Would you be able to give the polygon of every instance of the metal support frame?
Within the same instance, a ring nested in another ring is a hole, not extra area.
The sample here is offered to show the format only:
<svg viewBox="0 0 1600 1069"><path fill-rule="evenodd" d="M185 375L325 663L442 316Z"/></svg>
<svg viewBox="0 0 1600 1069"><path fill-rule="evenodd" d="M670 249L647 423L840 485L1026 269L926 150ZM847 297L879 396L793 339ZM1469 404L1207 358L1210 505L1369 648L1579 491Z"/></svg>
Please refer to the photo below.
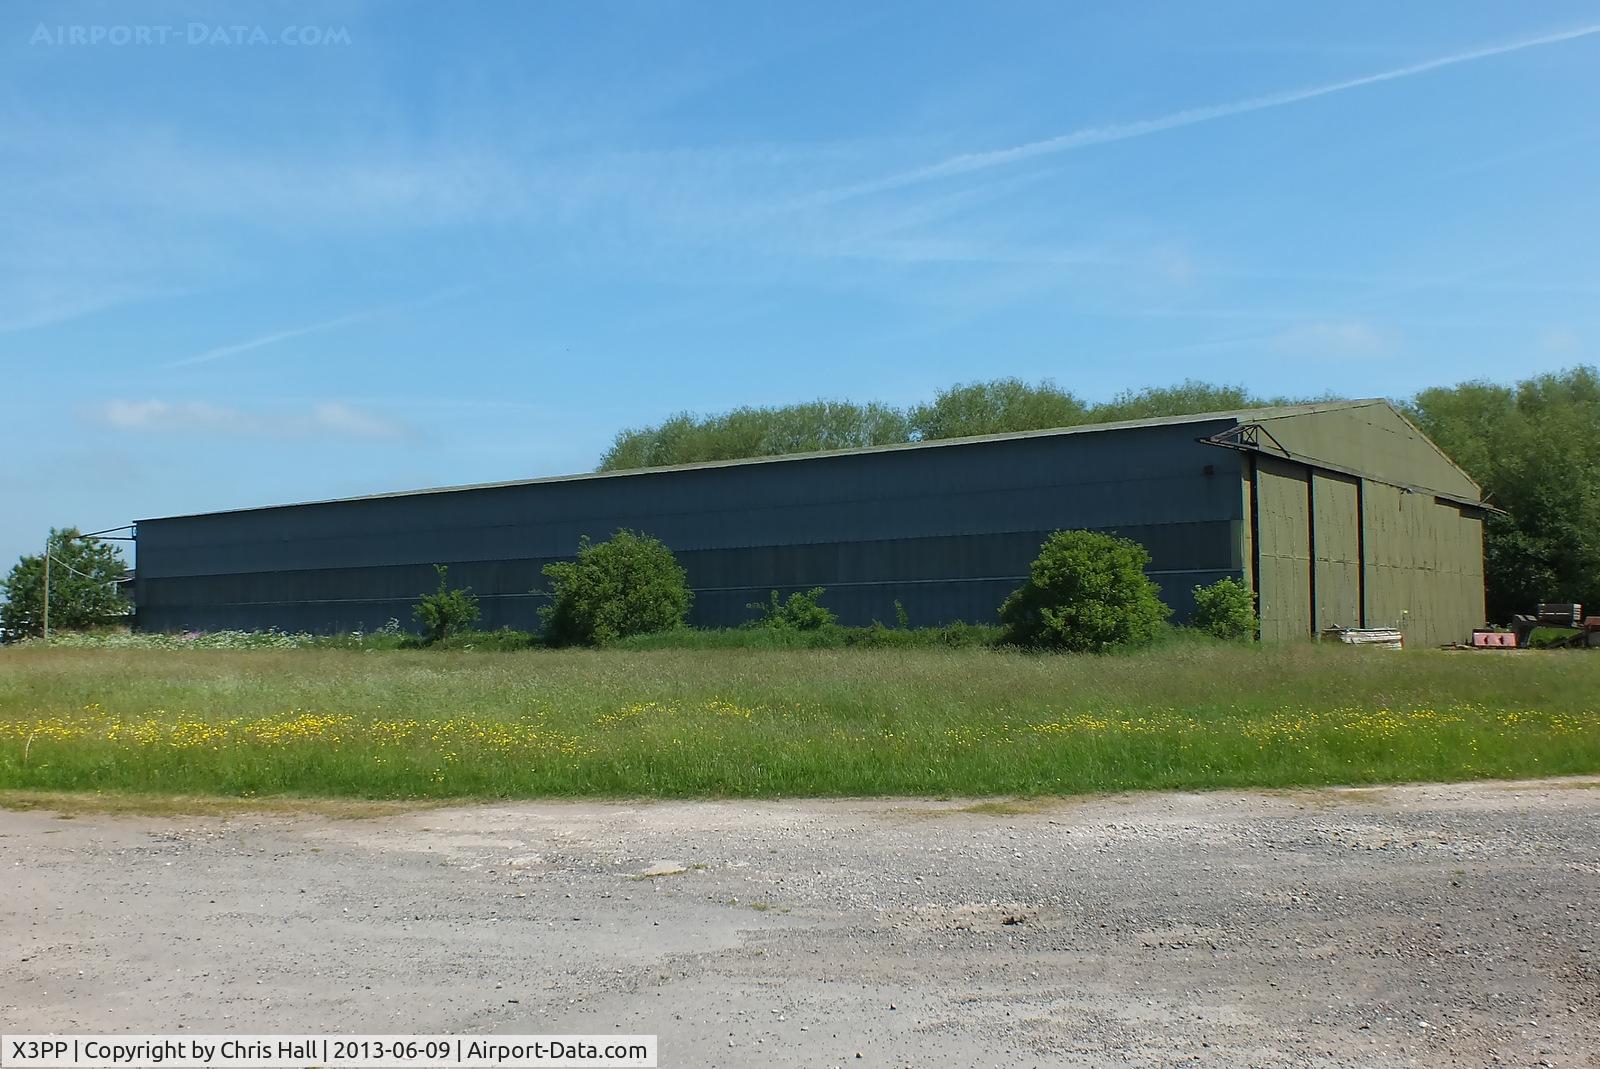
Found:
<svg viewBox="0 0 1600 1069"><path fill-rule="evenodd" d="M1282 445L1265 426L1255 423L1242 423L1215 434L1194 439L1199 443L1246 453L1272 456L1291 461L1308 468L1394 487L1408 493L1426 493L1443 503L1505 516L1505 511L1485 501L1470 499L1425 487L1382 479L1356 469L1292 452ZM1272 445L1271 450L1261 443L1263 438Z"/></svg>
<svg viewBox="0 0 1600 1069"><path fill-rule="evenodd" d="M1251 590L1254 596L1257 625L1254 636L1257 642L1262 638L1260 624L1262 617L1261 592L1261 540L1259 519L1258 462L1254 452L1246 454L1249 478L1248 497L1251 552L1249 561Z"/></svg>

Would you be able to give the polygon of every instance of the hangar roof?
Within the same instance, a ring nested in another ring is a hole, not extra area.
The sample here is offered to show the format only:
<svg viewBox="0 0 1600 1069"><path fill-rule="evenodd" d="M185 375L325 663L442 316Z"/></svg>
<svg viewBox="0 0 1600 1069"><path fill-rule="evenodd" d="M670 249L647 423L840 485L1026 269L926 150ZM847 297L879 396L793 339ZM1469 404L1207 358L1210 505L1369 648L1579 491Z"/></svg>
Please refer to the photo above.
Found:
<svg viewBox="0 0 1600 1069"><path fill-rule="evenodd" d="M900 451L934 449L991 442L1088 434L1221 421L1243 424L1377 408L1413 432L1458 477L1462 485L1422 487L1442 491L1453 497L1477 499L1480 490L1470 478L1385 398L1372 398L1250 408L1090 424L1040 430L959 437L876 446L806 452L609 471L597 471L563 475L377 493L270 506L256 506L150 518L174 519L304 505L319 505L575 481L624 478L659 473L769 464Z"/></svg>

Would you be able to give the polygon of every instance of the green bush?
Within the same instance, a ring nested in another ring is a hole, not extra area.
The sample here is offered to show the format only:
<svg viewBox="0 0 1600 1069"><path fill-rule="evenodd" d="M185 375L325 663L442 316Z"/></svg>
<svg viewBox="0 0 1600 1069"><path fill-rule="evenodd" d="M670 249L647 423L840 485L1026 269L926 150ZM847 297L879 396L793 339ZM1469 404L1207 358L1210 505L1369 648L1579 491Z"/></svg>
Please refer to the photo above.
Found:
<svg viewBox="0 0 1600 1069"><path fill-rule="evenodd" d="M614 648L629 651L682 650L773 650L796 649L836 649L844 646L844 629L832 628L809 631L783 630L747 625L733 628L699 629L686 627L644 635L637 635L617 641Z"/></svg>
<svg viewBox="0 0 1600 1069"><path fill-rule="evenodd" d="M453 589L448 586L448 568L443 565L435 565L439 585L436 593L423 595L413 610L414 616L423 629L425 643L436 643L468 629L480 618L478 599L466 588Z"/></svg>
<svg viewBox="0 0 1600 1069"><path fill-rule="evenodd" d="M989 625L977 625L959 621L938 627L910 628L904 627L890 628L877 621L865 628L838 628L842 646L868 648L922 648L937 647L960 648L979 648L998 645L1000 637L1000 629Z"/></svg>
<svg viewBox="0 0 1600 1069"><path fill-rule="evenodd" d="M468 630L454 634L436 645L437 649L488 652L509 652L529 649L538 645L538 636L531 633L506 627L494 631Z"/></svg>
<svg viewBox="0 0 1600 1069"><path fill-rule="evenodd" d="M759 613L756 625L769 629L795 631L817 631L834 627L837 622L836 614L819 604L826 588L816 587L804 592L797 591L790 594L787 600L781 600L778 591L771 591L770 602L752 602L746 607Z"/></svg>
<svg viewBox="0 0 1600 1069"><path fill-rule="evenodd" d="M620 640L615 648L634 651L661 650L788 649L880 649L983 648L999 644L1000 628L990 625L978 625L958 622L940 627L901 629L888 627L880 623L863 627L832 626L807 630L753 626L717 629L681 628Z"/></svg>
<svg viewBox="0 0 1600 1069"><path fill-rule="evenodd" d="M1002 628L989 624L975 624L962 621L957 621L931 630L936 644L952 648L968 648L991 647L1002 644L1004 633Z"/></svg>
<svg viewBox="0 0 1600 1069"><path fill-rule="evenodd" d="M909 629L888 627L875 619L871 624L863 628L836 628L841 645L868 648L907 648L928 645L917 633Z"/></svg>
<svg viewBox="0 0 1600 1069"><path fill-rule="evenodd" d="M621 529L609 540L591 545L586 536L581 542L576 561L551 563L543 568L554 602L541 611L546 641L553 645L604 645L629 636L664 631L681 627L693 600L685 573L669 549L658 539Z"/></svg>
<svg viewBox="0 0 1600 1069"><path fill-rule="evenodd" d="M1157 588L1143 572L1151 558L1142 546L1130 540L1088 531L1057 531L1046 540L1031 567L1029 581L1005 600L999 611L1007 642L1019 646L1099 653L1115 647L1148 644L1156 638L1171 610L1159 600Z"/></svg>
<svg viewBox="0 0 1600 1069"><path fill-rule="evenodd" d="M1194 627L1222 639L1240 639L1253 637L1258 628L1254 595L1247 585L1239 580L1229 577L1205 586L1195 585L1193 592L1195 608L1191 621Z"/></svg>

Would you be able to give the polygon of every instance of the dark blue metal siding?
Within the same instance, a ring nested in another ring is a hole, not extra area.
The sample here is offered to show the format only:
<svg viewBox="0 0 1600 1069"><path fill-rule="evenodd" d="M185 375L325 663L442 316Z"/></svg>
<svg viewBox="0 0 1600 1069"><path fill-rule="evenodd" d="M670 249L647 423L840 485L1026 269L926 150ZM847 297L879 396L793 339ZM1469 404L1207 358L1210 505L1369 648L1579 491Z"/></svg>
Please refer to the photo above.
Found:
<svg viewBox="0 0 1600 1069"><path fill-rule="evenodd" d="M1143 542L1152 553L1151 573L1181 616L1193 584L1240 573L1241 496L1238 456L1194 441L1227 423L1176 425L485 488L142 521L139 526L140 626L151 630L257 628L327 631L377 627L393 616L406 626L417 595L434 587L433 564L449 564L452 580L480 594L485 626L537 627L543 563L571 557L581 535L601 539L623 526L659 537L679 555L697 592L693 622L706 626L739 624L769 591L825 586L828 604L849 624L891 619L898 599L916 624L992 620L1000 600L1019 584L1044 537L1053 529L1084 528L1116 531Z"/></svg>

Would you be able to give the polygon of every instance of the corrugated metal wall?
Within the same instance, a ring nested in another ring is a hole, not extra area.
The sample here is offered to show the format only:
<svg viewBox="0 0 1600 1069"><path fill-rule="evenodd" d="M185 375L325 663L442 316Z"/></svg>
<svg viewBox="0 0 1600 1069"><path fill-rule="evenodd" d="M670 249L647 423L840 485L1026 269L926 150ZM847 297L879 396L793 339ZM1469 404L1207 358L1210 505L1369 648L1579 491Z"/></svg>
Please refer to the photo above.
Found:
<svg viewBox="0 0 1600 1069"><path fill-rule="evenodd" d="M1299 455L1329 460L1376 480L1425 486L1440 492L1475 498L1480 489L1419 431L1383 402L1330 406L1314 411L1288 410L1291 415L1263 417L1257 421L1270 430L1278 444Z"/></svg>
<svg viewBox="0 0 1600 1069"><path fill-rule="evenodd" d="M1334 473L1316 472L1312 474L1311 495L1315 516L1313 531L1315 543L1316 628L1363 626L1363 616L1361 604L1362 582L1361 480Z"/></svg>
<svg viewBox="0 0 1600 1069"><path fill-rule="evenodd" d="M1257 528L1261 548L1258 563L1258 605L1263 640L1282 640L1312 635L1312 594L1310 582L1310 523L1308 517L1308 469L1266 456L1257 458L1256 504L1259 510Z"/></svg>
<svg viewBox="0 0 1600 1069"><path fill-rule="evenodd" d="M1369 566L1367 583L1368 617L1371 626L1399 626L1412 644L1434 644L1466 640L1472 628L1485 622L1481 520L1454 505L1440 502L1425 493L1408 493L1396 487L1368 484L1365 493L1365 535Z"/></svg>
<svg viewBox="0 0 1600 1069"><path fill-rule="evenodd" d="M1194 585L1242 573L1240 455L1194 441L1234 422L1214 421L540 482L140 521L138 551L140 628L155 630L273 627L321 632L378 627L392 616L408 627L414 600L435 585L432 564L449 564L452 581L480 594L485 627L537 628L543 563L572 556L582 534L601 539L623 526L659 537L678 554L697 593L692 622L703 626L734 625L750 617L745 606L771 592L825 586L825 602L848 623L891 620L898 599L914 624L993 620L1000 601L1022 581L1041 541L1054 529L1106 529L1140 540L1153 554L1152 575L1182 619Z"/></svg>
<svg viewBox="0 0 1600 1069"><path fill-rule="evenodd" d="M1308 463L1257 453L1247 460L1245 493L1256 505L1254 528L1260 551L1254 561L1263 639L1285 640L1307 636L1329 627L1398 627L1413 647L1466 640L1472 628L1484 624L1484 599L1481 513L1435 498L1434 490L1476 500L1478 488L1388 406L1375 405L1260 420L1272 437L1261 449L1285 449ZM1369 473L1369 478L1319 468L1314 460ZM1257 551L1246 536L1246 557ZM1255 469L1253 495L1249 483L1251 463Z"/></svg>

